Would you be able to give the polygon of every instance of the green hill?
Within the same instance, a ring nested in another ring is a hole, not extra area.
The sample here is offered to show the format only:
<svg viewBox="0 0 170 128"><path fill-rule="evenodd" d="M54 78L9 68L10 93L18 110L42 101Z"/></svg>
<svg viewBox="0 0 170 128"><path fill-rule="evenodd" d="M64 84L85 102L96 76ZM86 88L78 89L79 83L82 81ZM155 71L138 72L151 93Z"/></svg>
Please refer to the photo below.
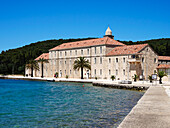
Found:
<svg viewBox="0 0 170 128"><path fill-rule="evenodd" d="M25 66L26 62L27 62L32 59L34 59L43 53L47 53L49 49L53 48L54 47L63 43L70 42L78 41L82 40L93 39L91 38L85 38L81 39L65 39L53 40L49 40L33 43L30 44L16 49L11 49L6 51L2 51L2 52L0 55L0 74L24 74ZM167 39L158 39L142 41L133 42L131 41L119 41L121 42L128 45L136 44L140 44L147 43L160 55L170 56L170 38L165 38Z"/></svg>

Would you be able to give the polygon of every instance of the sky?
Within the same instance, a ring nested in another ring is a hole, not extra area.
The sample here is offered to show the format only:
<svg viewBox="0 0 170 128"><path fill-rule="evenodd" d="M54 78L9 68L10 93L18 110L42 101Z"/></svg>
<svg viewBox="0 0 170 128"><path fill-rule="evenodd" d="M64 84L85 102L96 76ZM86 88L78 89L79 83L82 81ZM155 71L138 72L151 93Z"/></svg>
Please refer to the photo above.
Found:
<svg viewBox="0 0 170 128"><path fill-rule="evenodd" d="M3 50L13 49L39 41L47 40L52 39L57 39L80 38L95 37L99 38L103 37L108 26L110 27L114 36L116 40L129 41L139 41L152 39L165 38L170 38L170 0L0 0L0 52Z"/></svg>

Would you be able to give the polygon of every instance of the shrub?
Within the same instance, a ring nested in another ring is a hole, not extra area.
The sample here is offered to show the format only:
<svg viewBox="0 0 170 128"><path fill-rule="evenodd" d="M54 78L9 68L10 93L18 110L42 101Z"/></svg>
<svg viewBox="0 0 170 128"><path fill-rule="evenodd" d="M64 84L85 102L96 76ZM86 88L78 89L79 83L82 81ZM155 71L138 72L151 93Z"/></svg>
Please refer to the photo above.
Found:
<svg viewBox="0 0 170 128"><path fill-rule="evenodd" d="M131 77L135 80L133 81L136 82L138 78L138 75L136 74L135 73L133 77Z"/></svg>
<svg viewBox="0 0 170 128"><path fill-rule="evenodd" d="M111 75L112 82L116 77L114 75Z"/></svg>
<svg viewBox="0 0 170 128"><path fill-rule="evenodd" d="M54 76L54 77L58 78L58 72L56 72Z"/></svg>
<svg viewBox="0 0 170 128"><path fill-rule="evenodd" d="M70 76L66 75L66 79L68 79L68 77Z"/></svg>

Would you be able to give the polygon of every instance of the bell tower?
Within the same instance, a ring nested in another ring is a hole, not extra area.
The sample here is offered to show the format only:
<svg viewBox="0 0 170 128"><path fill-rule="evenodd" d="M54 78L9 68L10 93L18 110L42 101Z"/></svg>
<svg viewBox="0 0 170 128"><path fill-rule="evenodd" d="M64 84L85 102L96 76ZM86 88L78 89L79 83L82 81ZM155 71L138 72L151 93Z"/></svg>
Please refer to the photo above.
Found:
<svg viewBox="0 0 170 128"><path fill-rule="evenodd" d="M111 27L108 27L105 33L105 36L103 37L109 37L113 39L114 39L114 35L113 37L112 32L110 28Z"/></svg>

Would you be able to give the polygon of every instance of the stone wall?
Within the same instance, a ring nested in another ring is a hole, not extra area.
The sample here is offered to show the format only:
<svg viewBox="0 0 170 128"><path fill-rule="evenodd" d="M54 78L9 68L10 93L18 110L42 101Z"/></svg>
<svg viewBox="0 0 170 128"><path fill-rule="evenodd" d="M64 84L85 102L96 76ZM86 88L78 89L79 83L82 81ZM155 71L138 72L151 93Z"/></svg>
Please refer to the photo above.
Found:
<svg viewBox="0 0 170 128"><path fill-rule="evenodd" d="M145 46L145 50L144 48L140 53L144 54L143 55L144 61L143 59L142 66L141 64L143 71L144 69L144 74L145 80L148 80L148 75L152 75L152 74L156 73L156 69L158 64L158 55L150 48L152 47L147 46L146 48Z"/></svg>
<svg viewBox="0 0 170 128"><path fill-rule="evenodd" d="M84 78L88 78L87 77L89 73L89 78L93 78L97 77L99 79L110 79L111 75L115 75L116 76L116 80L132 80L132 76L135 74L141 75L142 74L142 70L144 70L144 75L146 80L148 76L149 75L153 74L156 69L158 61L158 57L150 47L147 47L140 52L140 53L144 54L141 56L145 59L140 58L140 62L136 63L133 64L129 63L129 59L132 55L107 56L106 57L106 53L112 49L114 48L112 47L108 47L104 45L100 45L102 46L94 46L81 48L67 49L58 50L49 52L49 63L45 64L44 65L44 76L47 77L54 77L55 72L58 72L60 78L65 78L67 74L69 78L80 78L81 76L81 72L77 70L75 71L73 68L73 64L74 62L77 58L78 57L82 56L89 60L89 61L91 65L91 71L86 71L88 70L84 69ZM41 75L41 71L37 71L36 75L40 77Z"/></svg>

